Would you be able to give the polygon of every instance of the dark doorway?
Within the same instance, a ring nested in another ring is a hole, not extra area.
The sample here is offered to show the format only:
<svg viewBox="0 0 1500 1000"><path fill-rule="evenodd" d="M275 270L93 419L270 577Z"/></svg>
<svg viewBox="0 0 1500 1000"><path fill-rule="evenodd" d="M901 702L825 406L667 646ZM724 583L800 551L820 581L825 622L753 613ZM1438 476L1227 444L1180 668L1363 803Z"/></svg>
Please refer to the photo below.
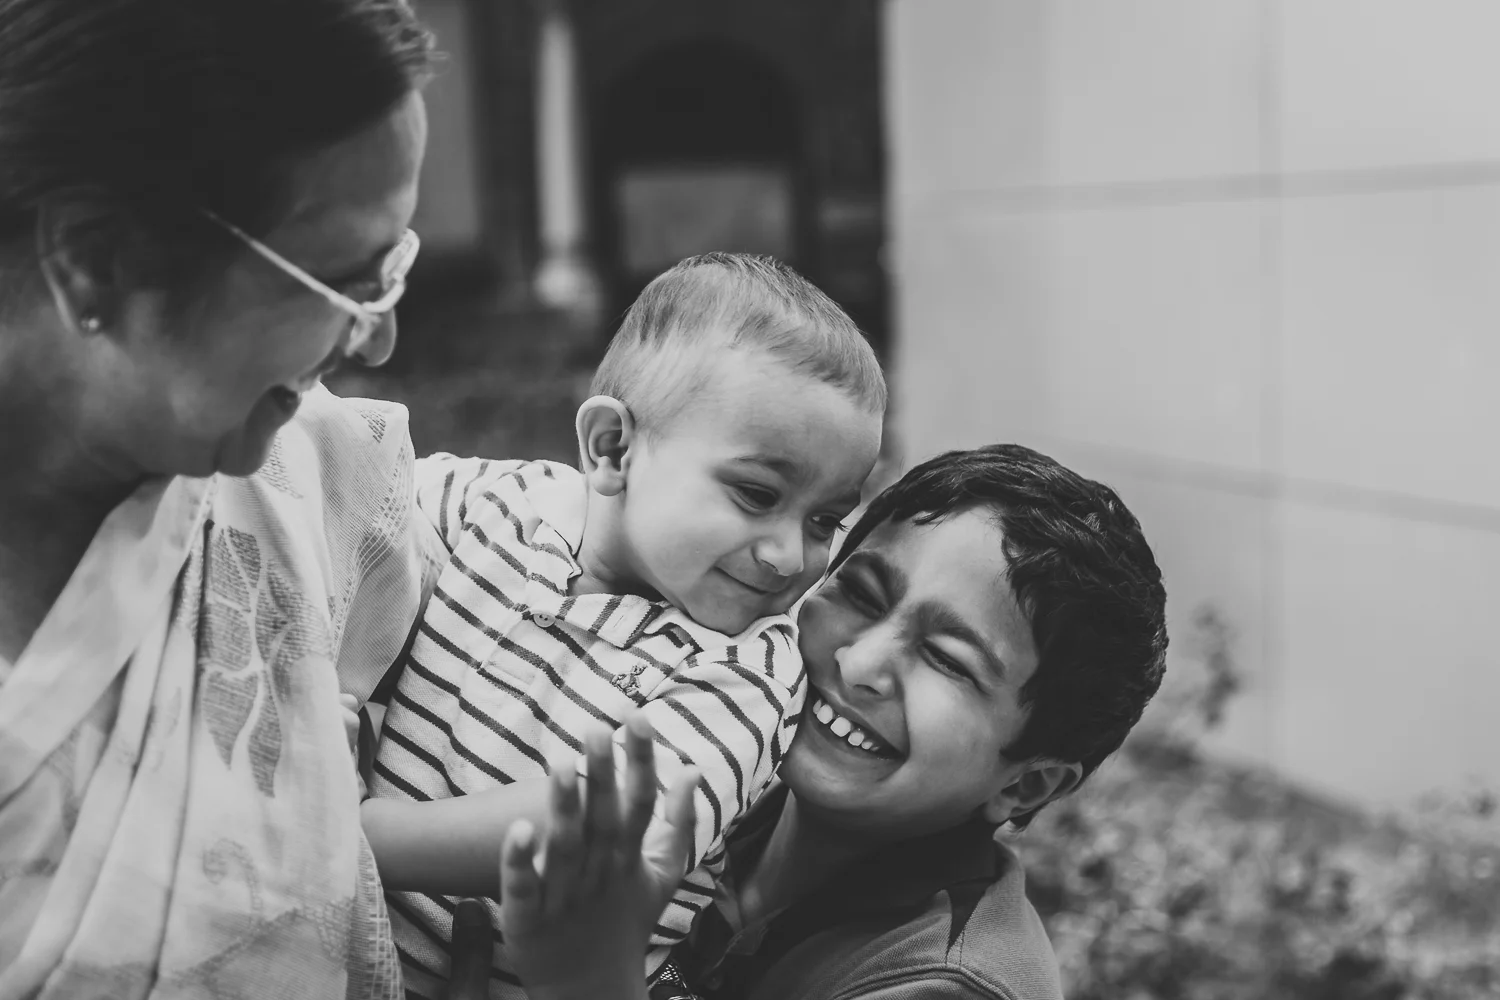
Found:
<svg viewBox="0 0 1500 1000"><path fill-rule="evenodd" d="M765 58L748 46L725 40L706 39L663 47L647 54L597 92L592 111L596 229L600 261L610 290L612 313L622 311L650 278L684 256L714 250L767 253L800 267L806 267L807 219L799 102L796 92Z"/></svg>

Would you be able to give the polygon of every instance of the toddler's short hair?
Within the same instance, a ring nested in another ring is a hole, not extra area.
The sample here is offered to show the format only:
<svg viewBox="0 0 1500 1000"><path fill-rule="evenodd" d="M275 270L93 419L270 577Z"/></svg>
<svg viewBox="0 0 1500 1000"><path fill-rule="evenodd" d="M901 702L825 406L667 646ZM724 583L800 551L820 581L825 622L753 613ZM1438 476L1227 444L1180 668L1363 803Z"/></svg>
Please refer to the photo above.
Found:
<svg viewBox="0 0 1500 1000"><path fill-rule="evenodd" d="M887 387L878 361L865 336L838 305L790 267L770 257L729 253L710 253L685 259L654 279L629 308L592 380L591 394L612 396L626 404L642 433L658 432L707 386L709 360L718 350L759 350L802 373L839 388L872 411L884 412Z"/></svg>

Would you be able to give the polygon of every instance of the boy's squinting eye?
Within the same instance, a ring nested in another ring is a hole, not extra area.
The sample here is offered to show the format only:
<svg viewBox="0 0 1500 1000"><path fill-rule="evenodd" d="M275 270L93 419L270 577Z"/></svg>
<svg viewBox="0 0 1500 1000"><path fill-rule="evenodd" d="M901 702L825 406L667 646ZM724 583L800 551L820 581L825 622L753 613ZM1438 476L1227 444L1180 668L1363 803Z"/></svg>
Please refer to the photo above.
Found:
<svg viewBox="0 0 1500 1000"><path fill-rule="evenodd" d="M871 615L878 615L882 610L879 599L872 590L846 569L835 577L835 582L856 609Z"/></svg>
<svg viewBox="0 0 1500 1000"><path fill-rule="evenodd" d="M969 672L959 661L943 652L939 647L931 643L924 644L924 650L929 658L940 669L964 679L970 679Z"/></svg>

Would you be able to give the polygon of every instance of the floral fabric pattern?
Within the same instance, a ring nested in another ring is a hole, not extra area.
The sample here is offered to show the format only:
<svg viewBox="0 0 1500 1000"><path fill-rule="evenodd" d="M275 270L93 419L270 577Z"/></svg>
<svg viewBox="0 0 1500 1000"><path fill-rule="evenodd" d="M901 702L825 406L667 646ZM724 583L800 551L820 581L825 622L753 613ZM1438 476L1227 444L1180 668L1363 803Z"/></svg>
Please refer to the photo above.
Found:
<svg viewBox="0 0 1500 1000"><path fill-rule="evenodd" d="M412 457L403 408L315 393L278 438L271 461L256 477L152 482L112 513L30 646L0 682L0 1000L224 998L396 998L403 985L374 863L359 826L357 781L340 720L339 691L365 699L400 651L435 570L440 545L423 518L412 519Z"/></svg>

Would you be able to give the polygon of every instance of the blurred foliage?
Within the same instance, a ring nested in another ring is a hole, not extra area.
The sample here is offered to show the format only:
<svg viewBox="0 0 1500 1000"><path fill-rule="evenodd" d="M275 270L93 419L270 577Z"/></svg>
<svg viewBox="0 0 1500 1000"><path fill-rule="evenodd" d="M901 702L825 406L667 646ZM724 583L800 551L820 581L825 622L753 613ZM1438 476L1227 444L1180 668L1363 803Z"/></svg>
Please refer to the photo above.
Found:
<svg viewBox="0 0 1500 1000"><path fill-rule="evenodd" d="M1194 622L1192 658L1172 665L1176 674L1136 736L1073 797L1046 809L1013 843L1026 863L1030 893L1052 936L1069 1000L1492 1000L1500 995L1500 844L1492 824L1493 798L1477 793L1461 801L1429 802L1423 813L1402 817L1373 815L1299 791L1265 772L1216 762L1200 752L1203 736L1217 726L1240 683L1231 654L1232 632L1217 613L1205 609Z"/></svg>

